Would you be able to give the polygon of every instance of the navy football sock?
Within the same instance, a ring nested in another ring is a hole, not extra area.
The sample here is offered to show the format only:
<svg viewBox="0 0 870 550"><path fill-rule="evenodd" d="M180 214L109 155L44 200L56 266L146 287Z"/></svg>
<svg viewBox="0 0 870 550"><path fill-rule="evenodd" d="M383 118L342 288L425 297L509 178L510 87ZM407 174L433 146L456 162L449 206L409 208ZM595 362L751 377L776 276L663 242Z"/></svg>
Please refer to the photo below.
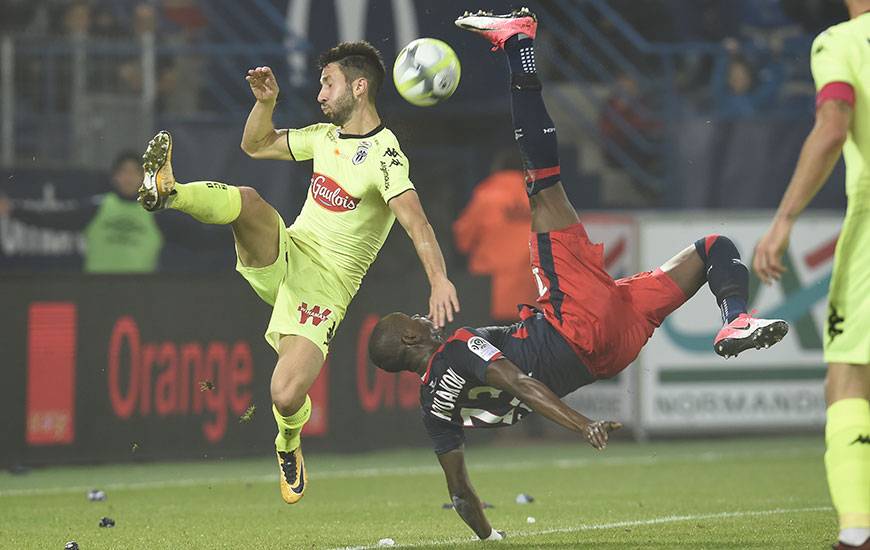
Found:
<svg viewBox="0 0 870 550"><path fill-rule="evenodd" d="M521 152L526 181L527 193L530 197L542 190L552 186L561 181L558 152L558 144L555 126L546 109L541 93L542 85L536 74L517 73L511 74L511 104L515 138Z"/></svg>
<svg viewBox="0 0 870 550"><path fill-rule="evenodd" d="M505 43L504 47L511 73L522 74L536 74L534 43L533 39L523 34L511 36Z"/></svg>
<svg viewBox="0 0 870 550"><path fill-rule="evenodd" d="M705 274L711 291L714 295L721 310L724 323L729 323L747 310L749 278L748 268L741 262L739 252L731 240L721 235L710 235L695 242L695 248L705 265Z"/></svg>

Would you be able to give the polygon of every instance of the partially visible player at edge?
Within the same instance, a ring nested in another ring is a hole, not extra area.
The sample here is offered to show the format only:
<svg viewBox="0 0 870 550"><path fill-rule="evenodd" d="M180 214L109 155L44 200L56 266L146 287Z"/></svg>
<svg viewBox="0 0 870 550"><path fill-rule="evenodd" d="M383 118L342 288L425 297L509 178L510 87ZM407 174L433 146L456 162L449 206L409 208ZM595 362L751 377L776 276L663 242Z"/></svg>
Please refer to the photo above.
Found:
<svg viewBox="0 0 870 550"><path fill-rule="evenodd" d="M537 26L536 17L525 8L504 16L482 12L461 16L455 24L491 40L495 50L504 48L511 73L511 101L515 134L522 156L532 214L530 241L532 272L539 288L538 309L523 305L519 323L506 327L461 328L444 342L439 329L424 317L393 313L382 318L374 329L369 344L370 357L377 366L389 372L410 371L422 376L420 395L424 423L442 467L455 510L480 539L499 540L505 535L491 527L468 477L464 460L464 428L510 426L533 411L583 436L596 450L605 448L609 432L622 426L616 421L593 421L567 406L559 399L581 386L614 376L629 365L663 319L708 283L722 312L723 326L713 341L713 349L722 356L734 356L749 348L765 348L779 341L789 329L786 321L759 319L747 314L748 273L733 242L724 236L710 235L698 240L657 269L614 281L604 269L603 246L591 243L561 183L556 132L544 105L535 66L534 42Z"/></svg>
<svg viewBox="0 0 870 550"><path fill-rule="evenodd" d="M183 211L202 223L231 225L238 257L236 268L264 301L274 306L265 337L279 355L271 380L273 411L279 430L275 441L279 467L281 495L287 503L295 503L303 496L306 478L299 436L312 411L307 393L323 365L330 342L366 272L397 218L412 240L431 286L428 315L441 327L460 309L455 289L447 277L444 258L409 176L409 164L392 132L383 125L374 102L386 74L380 52L367 42L341 43L320 56L321 86L317 101L329 122L298 129L275 129L272 117L280 89L269 66L249 69L246 79L256 100L246 122L240 147L254 159L313 160L313 172L307 198L294 224L288 228L277 211L249 187L237 187L213 181L177 183L171 171L172 140L168 133L162 131L151 141L144 155L145 178L139 201L149 210L168 208Z"/></svg>
<svg viewBox="0 0 870 550"><path fill-rule="evenodd" d="M835 252L834 268L829 291L829 310L823 356L828 367L825 389L827 407L825 464L831 497L839 518L839 539L835 549L870 549L870 392L870 90L867 79L867 68L870 63L870 0L846 0L851 20L831 27L815 38L811 52L811 67L817 91L815 124L805 141L792 178L769 228L756 246L753 267L760 278L767 283L778 280L785 269L780 259L787 248L794 221L827 180L842 151L846 166L847 210Z"/></svg>

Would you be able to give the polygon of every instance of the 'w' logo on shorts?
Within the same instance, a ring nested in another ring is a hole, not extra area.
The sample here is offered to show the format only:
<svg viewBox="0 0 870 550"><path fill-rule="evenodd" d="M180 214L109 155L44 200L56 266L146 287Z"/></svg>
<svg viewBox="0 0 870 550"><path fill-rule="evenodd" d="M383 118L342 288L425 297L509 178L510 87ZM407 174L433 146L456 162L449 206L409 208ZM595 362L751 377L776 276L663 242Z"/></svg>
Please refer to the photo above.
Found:
<svg viewBox="0 0 870 550"><path fill-rule="evenodd" d="M307 303L303 302L297 308L300 313L300 324L305 324L310 317L314 326L318 326L322 322L327 319L330 314L332 313L330 309L325 308L321 311L320 306L315 305L309 308Z"/></svg>

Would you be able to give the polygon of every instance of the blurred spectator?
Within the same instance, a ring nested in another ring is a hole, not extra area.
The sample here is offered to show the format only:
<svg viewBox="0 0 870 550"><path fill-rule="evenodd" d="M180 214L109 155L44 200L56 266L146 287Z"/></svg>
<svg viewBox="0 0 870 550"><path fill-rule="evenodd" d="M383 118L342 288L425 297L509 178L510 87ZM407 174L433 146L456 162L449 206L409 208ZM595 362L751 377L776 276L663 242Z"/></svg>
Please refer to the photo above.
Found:
<svg viewBox="0 0 870 550"><path fill-rule="evenodd" d="M6 215L24 223L35 226L83 232L86 242L84 271L91 273L144 273L156 271L163 242L163 237L153 215L140 207L136 200L137 190L143 178L140 156L133 152L124 152L115 159L110 176L112 191L79 202L72 208L61 211L39 211L16 208L9 199L0 196L0 215Z"/></svg>
<svg viewBox="0 0 870 550"><path fill-rule="evenodd" d="M736 41L730 40L725 43L728 55L718 57L714 66L711 86L717 116L734 117L748 116L768 108L773 104L782 82L782 68L775 60L768 58L762 71L756 71L749 61L740 51Z"/></svg>
<svg viewBox="0 0 870 550"><path fill-rule="evenodd" d="M533 304L537 294L530 270L528 240L531 217L519 153L512 148L498 153L492 167L492 174L475 187L470 201L453 225L453 231L457 249L468 256L470 273L491 275L491 295L490 316L494 322L515 322L517 318L517 303Z"/></svg>
<svg viewBox="0 0 870 550"><path fill-rule="evenodd" d="M92 22L90 34L95 37L110 39L117 39L126 38L127 34L113 12L104 4L100 4L92 15Z"/></svg>
<svg viewBox="0 0 870 550"><path fill-rule="evenodd" d="M157 13L155 8L151 3L141 2L135 6L133 11L132 28L133 34L140 38L143 34L154 33L157 27Z"/></svg>
<svg viewBox="0 0 870 550"><path fill-rule="evenodd" d="M63 13L61 22L63 31L67 36L76 37L83 37L88 34L91 24L91 7L87 2L78 0L72 3L67 6Z"/></svg>
<svg viewBox="0 0 870 550"><path fill-rule="evenodd" d="M141 57L137 56L127 60L121 64L118 70L118 76L122 86L122 91L126 93L142 94L144 86L144 78ZM155 8L151 4L139 3L134 8L131 21L132 33L140 42L144 37L155 33L157 21Z"/></svg>
<svg viewBox="0 0 870 550"><path fill-rule="evenodd" d="M643 92L639 83L633 76L624 73L617 77L615 84L600 114L598 123L600 132L605 139L617 147L642 168L648 171L656 171L657 157L656 146L662 126L661 122L655 115L649 99ZM605 148L605 158L612 167L623 167L622 161L607 148Z"/></svg>
<svg viewBox="0 0 870 550"><path fill-rule="evenodd" d="M158 79L158 109L163 112L179 113L197 111L200 107L200 96L204 79L203 68L206 64L202 56L191 52L188 47L203 39L208 22L197 0L165 0L162 4L163 16L174 27L174 32L166 32L163 40L184 50L173 58L172 62L166 64L166 68L160 72Z"/></svg>

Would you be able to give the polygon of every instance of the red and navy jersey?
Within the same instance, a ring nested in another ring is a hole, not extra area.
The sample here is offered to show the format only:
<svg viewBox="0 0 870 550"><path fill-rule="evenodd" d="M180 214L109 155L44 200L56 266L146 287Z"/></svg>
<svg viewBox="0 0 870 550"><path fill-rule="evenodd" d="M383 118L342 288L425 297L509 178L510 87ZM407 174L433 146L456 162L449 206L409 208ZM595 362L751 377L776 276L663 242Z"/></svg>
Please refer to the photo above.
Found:
<svg viewBox="0 0 870 550"><path fill-rule="evenodd" d="M573 350L559 333L552 327L541 312L526 307L523 312L522 321L510 326L476 328L465 327L458 330L436 351L422 380L420 398L424 424L435 446L436 453L441 454L464 444L463 428L500 427L512 425L531 412L530 408L512 395L486 384L486 370L491 363L506 357L526 374L542 382L557 395L561 397L594 380Z"/></svg>

